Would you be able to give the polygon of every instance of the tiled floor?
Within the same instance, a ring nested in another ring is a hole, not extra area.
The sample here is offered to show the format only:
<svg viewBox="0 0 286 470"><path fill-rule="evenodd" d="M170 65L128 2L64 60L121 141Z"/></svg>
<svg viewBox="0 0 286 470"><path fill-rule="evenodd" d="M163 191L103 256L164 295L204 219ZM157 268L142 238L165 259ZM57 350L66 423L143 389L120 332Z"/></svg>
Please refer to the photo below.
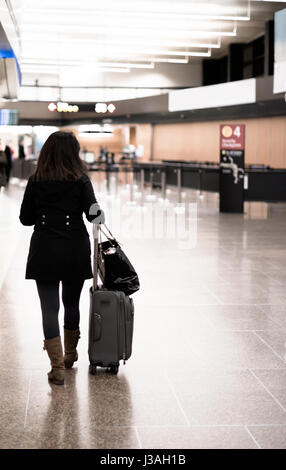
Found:
<svg viewBox="0 0 286 470"><path fill-rule="evenodd" d="M193 203L192 209L185 213L171 204L176 198L175 190L168 192L169 205L157 201L156 210L150 209L154 195L148 198L149 206L144 211L140 206L141 196L135 187L134 199L137 203L123 204L129 197L129 189L125 187L112 196L100 191L99 199L109 216L112 204L125 209L120 216L121 228L115 214L111 224L140 275L141 290L134 295L135 309L135 325L133 355L125 366L121 366L118 376L111 376L100 370L96 376L89 375L87 348L89 287L92 282L86 281L81 300L81 324L82 336L79 347L80 358L73 369L66 371L65 387L48 384L46 373L49 369L49 361L43 349L40 308L34 282L23 279L31 229L20 226L18 219L19 206L24 189L16 182L0 193L0 309L1 313L0 336L0 448L271 448L286 448L286 278L286 204L245 204L245 215L218 214L218 195L206 194L201 199L195 191L186 192L184 201ZM168 232L158 233L147 222L157 219ZM185 222L187 217L187 234L183 239L178 231ZM60 320L62 325L63 313L61 309Z"/></svg>

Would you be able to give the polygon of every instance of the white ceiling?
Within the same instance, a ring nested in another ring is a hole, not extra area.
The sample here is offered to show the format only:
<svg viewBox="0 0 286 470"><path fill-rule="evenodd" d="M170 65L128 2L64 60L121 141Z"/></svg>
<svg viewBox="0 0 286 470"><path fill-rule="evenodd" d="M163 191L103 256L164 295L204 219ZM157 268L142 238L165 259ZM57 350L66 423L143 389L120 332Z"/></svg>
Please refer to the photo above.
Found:
<svg viewBox="0 0 286 470"><path fill-rule="evenodd" d="M286 2L250 0L91 0L10 0L19 29L21 44L19 58L24 82L27 77L30 83L46 74L58 76L61 84L61 78L76 74L87 75L94 70L116 72L116 76L122 76L133 70L143 69L155 72L160 63L181 64L196 62L204 57L219 57L225 53L230 42L249 42L265 32L265 21L273 18L273 12L286 7Z"/></svg>

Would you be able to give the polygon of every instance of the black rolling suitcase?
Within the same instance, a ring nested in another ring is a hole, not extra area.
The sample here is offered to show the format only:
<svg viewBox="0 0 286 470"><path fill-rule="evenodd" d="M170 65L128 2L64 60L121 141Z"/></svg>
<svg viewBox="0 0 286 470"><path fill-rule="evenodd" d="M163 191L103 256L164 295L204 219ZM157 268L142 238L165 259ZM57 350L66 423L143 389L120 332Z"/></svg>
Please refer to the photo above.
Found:
<svg viewBox="0 0 286 470"><path fill-rule="evenodd" d="M98 225L94 225L94 261L93 266L94 274L93 285L90 289L89 337L89 345L88 350L90 365L90 373L95 374L98 366L107 368L112 374L118 374L120 360L126 361L131 356L132 350L133 327L134 317L134 309L133 300L123 292L98 287L98 235L99 229Z"/></svg>

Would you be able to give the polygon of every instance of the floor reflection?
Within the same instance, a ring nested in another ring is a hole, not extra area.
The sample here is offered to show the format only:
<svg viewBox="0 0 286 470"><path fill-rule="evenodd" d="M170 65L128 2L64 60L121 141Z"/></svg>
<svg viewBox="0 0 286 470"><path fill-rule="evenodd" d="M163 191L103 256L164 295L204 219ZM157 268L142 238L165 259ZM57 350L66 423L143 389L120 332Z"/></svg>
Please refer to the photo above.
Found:
<svg viewBox="0 0 286 470"><path fill-rule="evenodd" d="M81 433L80 426L79 403L77 380L77 370L75 369L66 376L64 387L54 385L49 383L49 389L48 393L43 393L42 402L39 399L39 382L35 392L31 391L32 398L27 421L27 429L28 433L32 429L37 429L39 433L35 436L35 448L58 448L62 449L67 448L81 448ZM33 394L37 392L37 397ZM43 388L44 384L41 378Z"/></svg>
<svg viewBox="0 0 286 470"><path fill-rule="evenodd" d="M95 182L96 195L110 217L109 207L113 204L119 209L112 222L112 228L139 274L142 289L134 295L135 319L133 354L125 367L121 366L117 377L99 369L96 376L89 375L88 342L89 281L85 282L81 302L81 340L78 347L79 359L72 370L66 371L65 386L48 385L49 362L46 352L42 350L43 342L40 307L34 282L24 280L25 266L32 228L19 226L18 212L24 188L13 184L0 195L0 391L0 448L7 448L156 448L244 448L285 446L286 426L285 399L286 377L285 348L286 329L285 314L286 250L285 246L286 204L245 203L246 214L218 214L218 194L187 191L183 200L196 206L197 214L176 207L178 199L176 189L168 187L167 202L161 200L161 191L147 189L145 195L140 194L140 185L131 192L130 185L119 186L116 192L111 178L109 195ZM194 219L197 238L193 244L185 243L184 233L190 234ZM118 214L123 206L127 231L120 235ZM143 202L159 207L161 213L144 212ZM137 219L139 237L128 231ZM62 329L64 313L60 312L60 324ZM273 430L279 424L279 433Z"/></svg>
<svg viewBox="0 0 286 470"><path fill-rule="evenodd" d="M87 415L88 423L87 427L88 431L86 437L90 447L98 447L117 448L122 446L123 442L130 442L134 433L132 426L134 422L133 410L131 392L128 380L123 374L113 375L105 371L105 369L99 369L96 375L88 375L88 411ZM110 432L113 435L111 440Z"/></svg>
<svg viewBox="0 0 286 470"><path fill-rule="evenodd" d="M244 217L247 219L251 219L264 220L269 218L270 214L270 205L264 202L245 202L244 209Z"/></svg>

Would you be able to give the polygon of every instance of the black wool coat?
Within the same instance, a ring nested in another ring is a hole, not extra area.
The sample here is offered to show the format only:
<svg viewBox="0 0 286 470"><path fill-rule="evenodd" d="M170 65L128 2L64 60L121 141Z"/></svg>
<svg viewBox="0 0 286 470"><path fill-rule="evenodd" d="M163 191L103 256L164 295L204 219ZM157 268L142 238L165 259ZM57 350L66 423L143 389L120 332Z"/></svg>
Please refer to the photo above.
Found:
<svg viewBox="0 0 286 470"><path fill-rule="evenodd" d="M96 200L90 179L86 175L75 181L35 181L33 176L29 178L24 195L20 211L20 220L23 225L34 225L34 230L31 240L26 269L26 279L49 280L88 279L93 277L91 263L91 252L89 236L82 216L84 212L88 221L92 221L94 217L89 215L89 208Z"/></svg>

